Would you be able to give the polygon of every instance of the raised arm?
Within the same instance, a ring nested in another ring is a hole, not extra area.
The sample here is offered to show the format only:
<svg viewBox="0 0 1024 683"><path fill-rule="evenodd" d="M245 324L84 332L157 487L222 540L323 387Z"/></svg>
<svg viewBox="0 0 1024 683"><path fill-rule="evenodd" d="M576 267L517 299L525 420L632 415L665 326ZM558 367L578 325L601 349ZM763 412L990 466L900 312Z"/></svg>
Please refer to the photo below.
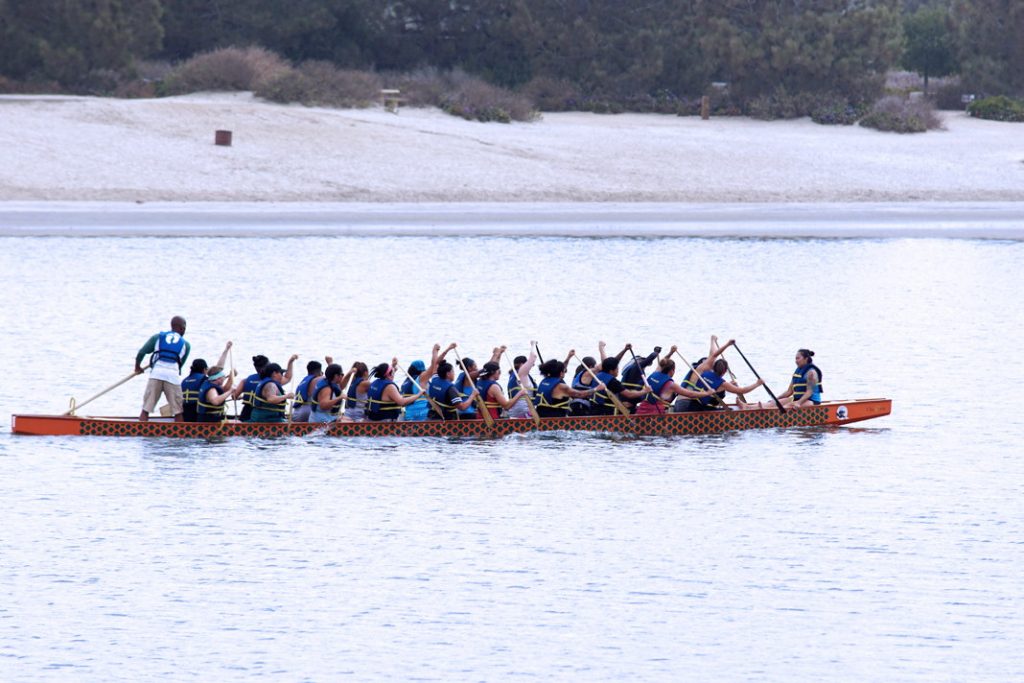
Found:
<svg viewBox="0 0 1024 683"><path fill-rule="evenodd" d="M297 360L299 356L296 354L292 354L289 359L287 363L287 367L285 372L283 376L285 385L291 381L293 374L293 368L295 360Z"/></svg>
<svg viewBox="0 0 1024 683"><path fill-rule="evenodd" d="M232 347L232 341L228 340L226 345L216 364L218 366L222 367L222 368L226 366L226 361L229 353Z"/></svg>

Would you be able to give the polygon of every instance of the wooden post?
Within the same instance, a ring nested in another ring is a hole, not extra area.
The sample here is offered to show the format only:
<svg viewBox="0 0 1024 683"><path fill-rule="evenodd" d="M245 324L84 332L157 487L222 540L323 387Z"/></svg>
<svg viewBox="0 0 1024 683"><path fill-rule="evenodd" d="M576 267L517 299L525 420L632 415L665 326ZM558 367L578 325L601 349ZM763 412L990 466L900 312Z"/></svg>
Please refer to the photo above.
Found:
<svg viewBox="0 0 1024 683"><path fill-rule="evenodd" d="M708 120L710 116L710 97L706 95L701 97L701 104L700 115L703 120Z"/></svg>
<svg viewBox="0 0 1024 683"><path fill-rule="evenodd" d="M215 130L215 145L222 146L232 146L232 131L226 130Z"/></svg>

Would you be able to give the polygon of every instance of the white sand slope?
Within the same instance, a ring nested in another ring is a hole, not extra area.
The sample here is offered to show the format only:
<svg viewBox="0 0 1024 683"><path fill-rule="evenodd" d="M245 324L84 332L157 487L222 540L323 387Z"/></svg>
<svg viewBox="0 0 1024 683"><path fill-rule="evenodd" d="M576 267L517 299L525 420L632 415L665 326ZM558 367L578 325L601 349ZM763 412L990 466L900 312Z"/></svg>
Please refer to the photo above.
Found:
<svg viewBox="0 0 1024 683"><path fill-rule="evenodd" d="M807 120L772 122L727 118L709 120L657 115L546 114L540 122L508 125L468 122L432 109L404 109L397 116L380 110L336 110L275 105L257 101L247 94L212 94L154 100L0 97L0 201L197 202L675 202L679 203L792 202L1024 202L1024 126L945 114L946 130L920 135L885 134L857 127L820 126ZM221 148L213 144L215 129L233 130L234 146Z"/></svg>

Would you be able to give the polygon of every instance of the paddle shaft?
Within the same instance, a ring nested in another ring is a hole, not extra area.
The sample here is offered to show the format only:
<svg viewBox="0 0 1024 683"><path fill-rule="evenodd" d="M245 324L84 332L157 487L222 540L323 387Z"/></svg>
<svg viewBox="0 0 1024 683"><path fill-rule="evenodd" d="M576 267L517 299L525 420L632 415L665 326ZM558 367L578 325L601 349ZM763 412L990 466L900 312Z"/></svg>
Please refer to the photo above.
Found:
<svg viewBox="0 0 1024 683"><path fill-rule="evenodd" d="M697 369L688 363L677 349L676 354L682 362L695 376L706 389L712 392L712 396L724 407L728 407L726 403L714 390L697 370ZM684 374L683 381L685 382L686 377Z"/></svg>
<svg viewBox="0 0 1024 683"><path fill-rule="evenodd" d="M762 385L773 400L781 412L784 413L787 411L776 396L762 379L738 346L734 342L733 346L745 362L757 379L762 381Z"/></svg>
<svg viewBox="0 0 1024 683"><path fill-rule="evenodd" d="M478 391L476 391L475 397L475 401L480 412L484 420L488 427L494 427L493 418L491 415ZM475 388L475 384L466 365L456 349L454 349L456 358L464 373L464 388L467 382L469 385L469 390L471 394Z"/></svg>
<svg viewBox="0 0 1024 683"><path fill-rule="evenodd" d="M76 410L115 389L141 373L132 372L131 374L93 396L80 404L74 403L72 408L63 415L73 415Z"/></svg>
<svg viewBox="0 0 1024 683"><path fill-rule="evenodd" d="M527 404L530 413L535 423L538 425L540 424L540 416L523 380L518 375L514 365L506 350L505 353L506 360L510 363L510 371L519 383L520 393L524 395L520 400L524 400Z"/></svg>
<svg viewBox="0 0 1024 683"><path fill-rule="evenodd" d="M430 403L439 416L444 417L444 413L440 406L429 394L415 378L411 377L403 367L399 365L398 368L412 383L419 391L423 393L424 398Z"/></svg>
<svg viewBox="0 0 1024 683"><path fill-rule="evenodd" d="M620 412L624 416L628 416L629 412L622 403L618 396L614 393L605 384L605 392L615 406L616 410ZM603 384L591 368L587 367L577 355L573 354L581 363L583 367L597 384Z"/></svg>

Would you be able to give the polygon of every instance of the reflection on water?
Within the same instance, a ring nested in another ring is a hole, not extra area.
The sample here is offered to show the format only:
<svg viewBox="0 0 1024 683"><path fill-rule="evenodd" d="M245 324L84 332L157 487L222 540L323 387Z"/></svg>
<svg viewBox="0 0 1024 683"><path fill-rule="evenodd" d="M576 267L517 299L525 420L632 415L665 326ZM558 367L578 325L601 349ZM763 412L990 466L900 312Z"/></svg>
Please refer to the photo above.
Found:
<svg viewBox="0 0 1024 683"><path fill-rule="evenodd" d="M196 355L212 360L230 337L240 369L254 353L304 361L330 352L343 362L425 358L432 342L454 340L477 361L501 342L516 356L533 337L554 357L572 348L594 356L599 338L615 347L677 344L691 360L703 355L710 333L737 337L748 357L778 392L785 387L796 347L810 346L825 373L828 398L890 396L894 414L861 427L775 430L670 438L575 433L516 435L501 439L339 439L319 434L263 440L62 439L0 437L0 680L339 679L499 680L513 677L652 680L1018 680L1024 678L1021 564L1024 560L1019 413L967 395L991 362L1009 388L1024 379L1015 359L1024 244L965 241L382 239L1 240L0 267L15 287L0 288L0 346L13 358L0 397L5 412L55 412L128 374L137 348L173 314L185 314ZM137 414L143 384L138 379L89 406L104 414ZM737 356L732 364L741 381L753 379Z"/></svg>

